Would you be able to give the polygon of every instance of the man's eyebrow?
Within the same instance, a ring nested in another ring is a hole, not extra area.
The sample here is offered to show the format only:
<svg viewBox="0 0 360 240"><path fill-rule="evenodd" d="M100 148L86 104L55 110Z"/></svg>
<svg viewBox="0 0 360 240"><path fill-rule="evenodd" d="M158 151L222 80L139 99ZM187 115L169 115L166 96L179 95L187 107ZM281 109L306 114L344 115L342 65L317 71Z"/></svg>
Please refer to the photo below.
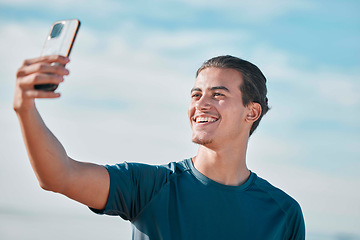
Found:
<svg viewBox="0 0 360 240"><path fill-rule="evenodd" d="M214 86L216 87L211 87L210 90L224 90L230 93L230 91L227 87L223 86Z"/></svg>
<svg viewBox="0 0 360 240"><path fill-rule="evenodd" d="M230 93L230 91L227 87L223 86L215 86L208 89L212 91L217 90L224 90ZM192 87L191 92L197 91L201 92L203 91L199 88L195 88L197 87L193 88Z"/></svg>
<svg viewBox="0 0 360 240"><path fill-rule="evenodd" d="M201 91L199 92L203 91L199 88L193 88L192 87L191 92L197 91Z"/></svg>

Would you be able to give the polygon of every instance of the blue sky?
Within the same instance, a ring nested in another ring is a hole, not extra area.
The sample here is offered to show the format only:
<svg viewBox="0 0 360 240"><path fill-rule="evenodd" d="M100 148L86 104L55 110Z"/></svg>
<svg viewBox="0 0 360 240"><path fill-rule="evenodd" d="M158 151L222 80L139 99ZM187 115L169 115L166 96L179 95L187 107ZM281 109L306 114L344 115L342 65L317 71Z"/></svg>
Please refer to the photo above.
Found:
<svg viewBox="0 0 360 240"><path fill-rule="evenodd" d="M60 216L58 212L72 214L96 221L103 227L112 226L109 220L98 219L67 199L40 190L27 160L15 114L10 109L16 70L24 59L39 55L51 22L61 19L80 18L82 25L71 56L70 75L59 89L63 96L57 100L41 100L37 104L47 124L64 144L69 154L78 159L104 164L125 161L138 161L150 163L164 163L190 157L196 154L196 145L192 145L186 112L195 72L202 62L216 55L229 54L244 58L258 65L268 79L269 101L272 108L262 121L249 144L248 164L251 169L297 199L303 208L307 227L308 239L360 239L360 193L356 190L360 181L360 127L358 121L360 117L360 1L283 1L279 0L261 1L193 1L187 0L165 1L49 1L0 0L1 69L0 74L0 131L0 187L7 197L0 199L0 221L9 215L15 219L14 224L20 224L12 214L22 212L35 214L41 208L45 214ZM0 227L0 236L13 236L8 232ZM21 201L26 196L27 203Z"/></svg>

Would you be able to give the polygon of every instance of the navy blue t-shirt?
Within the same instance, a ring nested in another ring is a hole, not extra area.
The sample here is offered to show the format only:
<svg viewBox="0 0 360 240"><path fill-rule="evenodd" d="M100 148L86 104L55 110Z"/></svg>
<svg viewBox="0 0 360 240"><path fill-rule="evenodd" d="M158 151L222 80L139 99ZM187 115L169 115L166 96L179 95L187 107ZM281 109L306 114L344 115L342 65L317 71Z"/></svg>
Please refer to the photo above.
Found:
<svg viewBox="0 0 360 240"><path fill-rule="evenodd" d="M151 165L136 163L124 163L106 167L110 175L110 191L108 201L104 210L91 209L97 213L111 215L118 215L132 223L133 227L133 239L152 239L176 240L184 239L188 240L195 239L217 240L222 239L249 239L254 240L259 239L263 240L272 239L296 239L301 240L305 239L305 227L301 208L295 200L281 190L273 186L252 172L248 180L242 186L229 186L218 183L201 174L193 165L190 158L180 162L173 162L166 165Z"/></svg>

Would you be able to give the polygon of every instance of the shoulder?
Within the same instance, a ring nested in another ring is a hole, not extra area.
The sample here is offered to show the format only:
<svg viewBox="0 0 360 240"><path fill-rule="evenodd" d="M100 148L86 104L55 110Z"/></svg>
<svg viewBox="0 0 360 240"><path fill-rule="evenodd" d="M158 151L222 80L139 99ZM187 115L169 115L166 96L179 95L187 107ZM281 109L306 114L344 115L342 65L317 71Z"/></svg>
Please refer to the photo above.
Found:
<svg viewBox="0 0 360 240"><path fill-rule="evenodd" d="M183 160L178 162L171 162L165 165L162 165L159 167L164 168L169 171L173 174L181 174L185 172L190 170L189 162L190 160L188 159Z"/></svg>
<svg viewBox="0 0 360 240"><path fill-rule="evenodd" d="M301 209L299 204L295 199L279 188L278 188L274 186L266 180L258 176L256 176L256 178L254 182L255 187L256 187L265 195L273 200L283 211L287 213L295 211L300 211L301 213Z"/></svg>
<svg viewBox="0 0 360 240"><path fill-rule="evenodd" d="M149 179L149 177L156 177L158 178L169 177L172 175L177 175L182 173L188 170L187 163L186 165L187 160L176 162L171 162L167 164L159 165L154 165L142 163L132 162L125 162L113 165L104 165L108 171L110 175L122 175L126 176L139 177Z"/></svg>
<svg viewBox="0 0 360 240"><path fill-rule="evenodd" d="M254 184L256 188L269 198L279 207L286 217L287 233L288 239L305 239L305 224L303 214L300 206L298 202L293 198L282 190L274 186L264 179L260 178L261 177L256 177Z"/></svg>

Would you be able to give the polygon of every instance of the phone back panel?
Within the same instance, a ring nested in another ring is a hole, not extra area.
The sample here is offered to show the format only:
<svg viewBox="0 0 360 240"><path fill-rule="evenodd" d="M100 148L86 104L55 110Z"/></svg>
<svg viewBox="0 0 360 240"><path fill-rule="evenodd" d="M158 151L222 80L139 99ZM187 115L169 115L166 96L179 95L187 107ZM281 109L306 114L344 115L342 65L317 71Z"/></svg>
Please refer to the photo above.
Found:
<svg viewBox="0 0 360 240"><path fill-rule="evenodd" d="M80 23L76 18L71 20L64 20L56 22L53 24L48 35L41 53L41 56L50 55L58 55L69 56L70 52L78 30Z"/></svg>

